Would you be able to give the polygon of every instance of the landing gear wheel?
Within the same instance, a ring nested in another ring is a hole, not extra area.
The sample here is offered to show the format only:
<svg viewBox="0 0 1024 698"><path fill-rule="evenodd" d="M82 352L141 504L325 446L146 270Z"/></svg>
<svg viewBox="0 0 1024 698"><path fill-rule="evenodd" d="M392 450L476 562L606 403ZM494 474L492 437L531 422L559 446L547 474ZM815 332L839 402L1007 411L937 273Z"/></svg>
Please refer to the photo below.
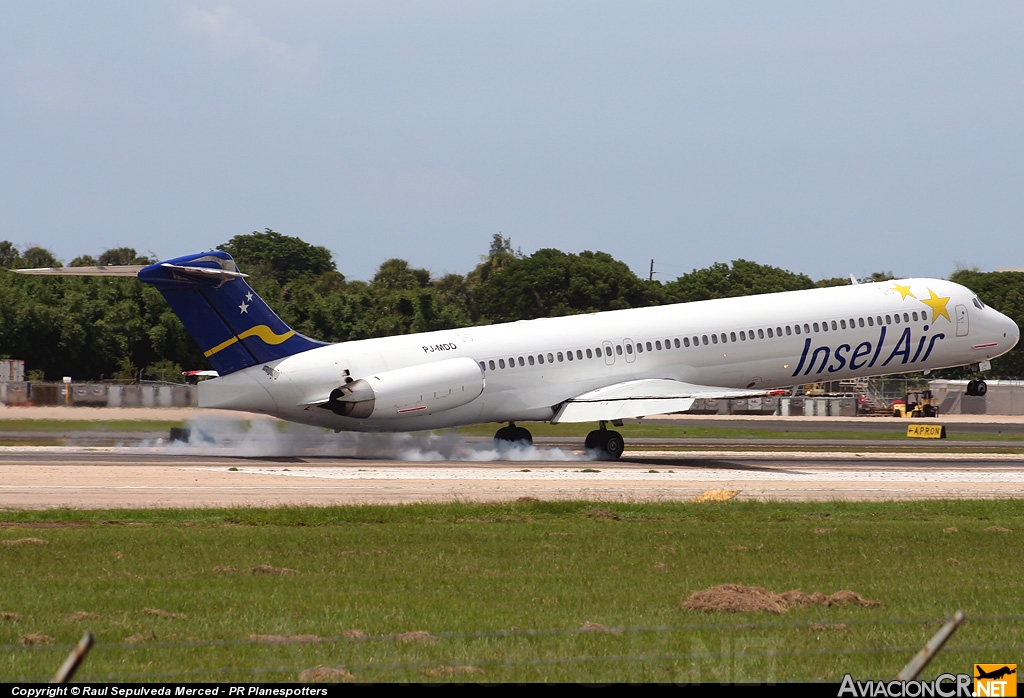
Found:
<svg viewBox="0 0 1024 698"><path fill-rule="evenodd" d="M618 460L624 451L624 439L618 432L612 431L608 431L602 444L604 452L609 460Z"/></svg>
<svg viewBox="0 0 1024 698"><path fill-rule="evenodd" d="M977 396L977 385L978 381L974 380L970 380L967 385L966 389L965 394L969 396Z"/></svg>
<svg viewBox="0 0 1024 698"><path fill-rule="evenodd" d="M522 443L526 445L532 445L532 435L530 431L524 428L513 425L508 425L497 430L494 436L495 447L504 444Z"/></svg>
<svg viewBox="0 0 1024 698"><path fill-rule="evenodd" d="M618 432L603 430L595 430L588 434L585 441L585 448L588 450L597 451L599 459L604 460L618 460L624 451L624 439Z"/></svg>
<svg viewBox="0 0 1024 698"><path fill-rule="evenodd" d="M987 386L984 380L977 380L975 387L975 396L985 396L987 393Z"/></svg>

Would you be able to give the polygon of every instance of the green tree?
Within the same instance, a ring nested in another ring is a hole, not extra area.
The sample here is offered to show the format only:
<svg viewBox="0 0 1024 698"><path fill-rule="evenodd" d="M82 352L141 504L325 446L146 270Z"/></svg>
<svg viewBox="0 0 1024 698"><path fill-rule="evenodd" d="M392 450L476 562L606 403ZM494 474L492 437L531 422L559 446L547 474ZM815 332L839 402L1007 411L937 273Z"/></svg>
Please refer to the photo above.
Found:
<svg viewBox="0 0 1024 698"><path fill-rule="evenodd" d="M254 277L272 280L283 287L300 277L317 277L336 270L330 251L323 247L309 244L297 237L287 236L267 228L263 233L254 231L250 234L235 236L218 248L231 254L242 271Z"/></svg>
<svg viewBox="0 0 1024 698"><path fill-rule="evenodd" d="M616 260L606 253L586 251L578 255L565 253L554 249L542 249L528 257L512 260L473 290L474 320L498 322L638 307L656 304L660 301L660 284L639 279L623 262Z"/></svg>
<svg viewBox="0 0 1024 698"><path fill-rule="evenodd" d="M156 260L150 257L139 255L134 248L128 247L120 247L107 250L100 255L97 265L106 266L145 265L154 263Z"/></svg>
<svg viewBox="0 0 1024 698"><path fill-rule="evenodd" d="M21 256L20 252L12 242L5 240L0 241L0 267L10 269L19 267L21 260Z"/></svg>
<svg viewBox="0 0 1024 698"><path fill-rule="evenodd" d="M741 259L733 261L731 266L724 263L716 263L706 269L697 269L666 284L664 288L665 301L676 303L814 288L815 284L808 276Z"/></svg>
<svg viewBox="0 0 1024 698"><path fill-rule="evenodd" d="M27 249L22 256L24 268L36 268L61 267L61 262L48 250L39 246L34 246Z"/></svg>
<svg viewBox="0 0 1024 698"><path fill-rule="evenodd" d="M430 276L429 271L422 269L413 269L406 260L394 258L388 260L381 264L373 279L371 287L385 291L410 290L427 287L430 283Z"/></svg>

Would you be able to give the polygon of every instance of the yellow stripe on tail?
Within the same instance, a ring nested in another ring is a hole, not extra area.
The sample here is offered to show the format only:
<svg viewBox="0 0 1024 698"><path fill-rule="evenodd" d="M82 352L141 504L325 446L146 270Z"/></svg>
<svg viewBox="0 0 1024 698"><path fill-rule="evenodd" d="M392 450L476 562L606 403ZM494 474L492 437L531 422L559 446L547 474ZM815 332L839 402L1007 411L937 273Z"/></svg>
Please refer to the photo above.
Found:
<svg viewBox="0 0 1024 698"><path fill-rule="evenodd" d="M246 339L250 337L256 336L269 345L275 345L280 344L296 334L292 329L280 335L275 333L266 325L257 325L239 334L204 352L204 356L209 357L219 352L238 341Z"/></svg>

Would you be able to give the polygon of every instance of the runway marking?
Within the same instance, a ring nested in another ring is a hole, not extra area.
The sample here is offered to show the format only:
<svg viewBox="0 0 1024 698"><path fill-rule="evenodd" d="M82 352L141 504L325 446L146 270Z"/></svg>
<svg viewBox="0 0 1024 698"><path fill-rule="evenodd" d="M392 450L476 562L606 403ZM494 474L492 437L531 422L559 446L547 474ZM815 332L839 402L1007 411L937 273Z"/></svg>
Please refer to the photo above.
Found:
<svg viewBox="0 0 1024 698"><path fill-rule="evenodd" d="M973 482L1015 484L1024 484L1024 471L993 470L989 471L970 470L886 471L881 472L843 471L774 472L761 470L695 469L682 468L675 472L648 473L622 469L603 469L598 473L588 473L577 470L542 468L529 472L466 468L418 468L414 469L342 468L323 467L313 468L291 467L287 470L258 468L239 468L238 475L261 475L348 480L408 480L541 481L579 481L594 480L596 485L603 481L666 481L680 480L716 482L724 480L733 481L785 481L800 482L828 480L833 481L862 482L968 483ZM192 467L186 469L207 472L224 472L223 468Z"/></svg>

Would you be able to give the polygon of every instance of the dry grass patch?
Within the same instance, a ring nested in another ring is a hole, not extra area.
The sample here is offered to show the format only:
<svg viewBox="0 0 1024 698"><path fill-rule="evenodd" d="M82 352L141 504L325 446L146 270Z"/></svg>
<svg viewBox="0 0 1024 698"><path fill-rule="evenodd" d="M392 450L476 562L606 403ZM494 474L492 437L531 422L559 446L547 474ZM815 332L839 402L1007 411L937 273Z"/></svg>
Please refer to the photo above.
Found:
<svg viewBox="0 0 1024 698"><path fill-rule="evenodd" d="M144 642L154 641L157 638L153 632L147 632L143 633L138 633L124 638L124 642L128 644L136 644Z"/></svg>
<svg viewBox="0 0 1024 698"><path fill-rule="evenodd" d="M849 605L870 606L881 606L880 602L867 600L851 590L842 590L830 595L826 595L820 592L807 593L799 590L792 590L777 594L764 588L733 584L725 584L703 590L695 591L682 603L682 607L688 610L705 611L786 613L791 607L805 605L820 605L828 607Z"/></svg>
<svg viewBox="0 0 1024 698"><path fill-rule="evenodd" d="M299 682L310 683L326 683L337 682L346 683L355 681L355 676L349 672L343 667L339 668L335 668L320 666L300 672L299 677Z"/></svg>
<svg viewBox="0 0 1024 698"><path fill-rule="evenodd" d="M394 636L400 641L405 643L420 642L433 642L438 639L427 631L411 631Z"/></svg>
<svg viewBox="0 0 1024 698"><path fill-rule="evenodd" d="M582 632L615 634L620 634L620 631L599 623L587 621L580 628Z"/></svg>
<svg viewBox="0 0 1024 698"><path fill-rule="evenodd" d="M423 670L424 674L431 677L435 677L459 675L482 675L485 673L483 669L471 666L453 666L443 665L436 667Z"/></svg>
<svg viewBox="0 0 1024 698"><path fill-rule="evenodd" d="M16 613L12 612L0 612L0 620L7 621L16 622L20 620L20 615Z"/></svg>
<svg viewBox="0 0 1024 698"><path fill-rule="evenodd" d="M86 620L98 620L102 618L99 614L82 611L78 611L71 614L65 619L70 622L80 622Z"/></svg>
<svg viewBox="0 0 1024 698"><path fill-rule="evenodd" d="M714 489L706 491L692 500L693 503L720 502L728 501L736 497L741 491L718 489Z"/></svg>
<svg viewBox="0 0 1024 698"><path fill-rule="evenodd" d="M229 565L227 566L215 566L212 571L215 573L232 573L237 571L235 567Z"/></svg>
<svg viewBox="0 0 1024 698"><path fill-rule="evenodd" d="M143 608L143 614L147 616L171 619L187 619L187 615L182 613L174 613L160 609L148 608Z"/></svg>
<svg viewBox="0 0 1024 698"><path fill-rule="evenodd" d="M1012 530L1004 527L994 525L984 529L987 532L1008 533L1012 533Z"/></svg>
<svg viewBox="0 0 1024 698"><path fill-rule="evenodd" d="M298 574L298 570L287 568L280 568L265 564L251 568L250 572L254 574L286 575L291 574Z"/></svg>
<svg viewBox="0 0 1024 698"><path fill-rule="evenodd" d="M13 539L6 539L0 542L4 545L8 546L29 545L41 545L46 544L45 540L35 537L27 537L29 538Z"/></svg>
<svg viewBox="0 0 1024 698"><path fill-rule="evenodd" d="M944 534L945 533L954 533L958 532L958 530L956 526L952 526L943 529Z"/></svg>
<svg viewBox="0 0 1024 698"><path fill-rule="evenodd" d="M314 643L322 641L322 638L316 635L276 635L254 634L249 636L249 639L263 643Z"/></svg>
<svg viewBox="0 0 1024 698"><path fill-rule="evenodd" d="M24 646L28 646L51 645L55 643L55 638L41 633L30 633L20 637L19 642Z"/></svg>

